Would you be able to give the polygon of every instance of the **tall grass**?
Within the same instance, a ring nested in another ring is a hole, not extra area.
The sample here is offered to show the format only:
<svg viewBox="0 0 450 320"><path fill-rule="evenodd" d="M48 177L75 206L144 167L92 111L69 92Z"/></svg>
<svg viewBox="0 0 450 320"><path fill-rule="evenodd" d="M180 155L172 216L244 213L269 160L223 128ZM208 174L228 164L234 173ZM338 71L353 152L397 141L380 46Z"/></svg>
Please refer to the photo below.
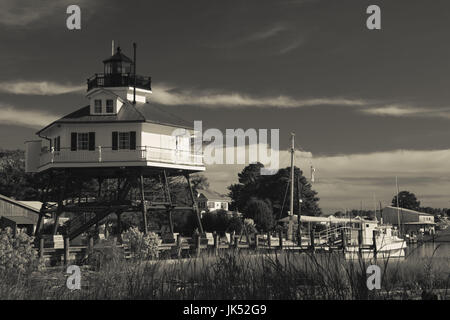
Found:
<svg viewBox="0 0 450 320"><path fill-rule="evenodd" d="M10 276L0 273L0 299L247 299L410 299L439 297L446 300L450 297L449 286L450 258L418 258L401 261L348 261L339 253L321 254L286 252L256 254L243 251L225 251L216 256L205 254L198 259L193 258L176 260L128 261L119 258L107 259L108 263L99 263L95 269L88 266L82 266L81 290L70 291L66 286L66 275L63 266L33 273L29 276ZM367 279L366 270L368 265L374 263L379 265L382 271L381 290L368 290L366 283Z"/></svg>

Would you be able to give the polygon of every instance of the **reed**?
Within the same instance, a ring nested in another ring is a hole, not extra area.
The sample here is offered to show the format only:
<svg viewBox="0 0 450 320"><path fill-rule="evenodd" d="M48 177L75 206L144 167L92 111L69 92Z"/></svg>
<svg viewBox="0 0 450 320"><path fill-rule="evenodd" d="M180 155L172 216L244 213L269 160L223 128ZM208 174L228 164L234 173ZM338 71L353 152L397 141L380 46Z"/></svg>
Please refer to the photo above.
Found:
<svg viewBox="0 0 450 320"><path fill-rule="evenodd" d="M450 279L449 270L450 258L419 258L402 261L376 261L382 270L381 290L368 290L366 283L367 279L366 270L368 265L376 262L360 260L352 261L345 260L340 253L319 254L286 252L266 253L252 253L241 251L223 251L218 256L203 253L202 257L174 260L127 261L123 259L109 259L107 263L101 263L97 269L87 266L82 267L81 290L70 291L66 286L66 275L63 267L59 267L35 272L29 275L15 276L0 273L0 299L247 299L413 299L427 299L434 298L449 299L450 295L449 289Z"/></svg>

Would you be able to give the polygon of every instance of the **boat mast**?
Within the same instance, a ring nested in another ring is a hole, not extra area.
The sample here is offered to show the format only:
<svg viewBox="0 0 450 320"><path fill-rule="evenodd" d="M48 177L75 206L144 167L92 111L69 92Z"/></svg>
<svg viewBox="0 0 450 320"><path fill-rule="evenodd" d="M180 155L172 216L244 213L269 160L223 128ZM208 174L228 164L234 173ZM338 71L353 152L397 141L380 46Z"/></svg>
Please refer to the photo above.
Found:
<svg viewBox="0 0 450 320"><path fill-rule="evenodd" d="M396 175L396 187L397 195L396 199L397 205L397 211L398 225L399 235L401 235L401 226L400 222L399 201L399 189L398 182L398 178Z"/></svg>
<svg viewBox="0 0 450 320"><path fill-rule="evenodd" d="M290 189L290 218L288 228L288 233L287 238L289 239L293 239L293 234L294 214L293 216L294 208L294 154L295 150L294 149L295 143L294 141L295 133L291 132L291 171L290 184L291 182Z"/></svg>

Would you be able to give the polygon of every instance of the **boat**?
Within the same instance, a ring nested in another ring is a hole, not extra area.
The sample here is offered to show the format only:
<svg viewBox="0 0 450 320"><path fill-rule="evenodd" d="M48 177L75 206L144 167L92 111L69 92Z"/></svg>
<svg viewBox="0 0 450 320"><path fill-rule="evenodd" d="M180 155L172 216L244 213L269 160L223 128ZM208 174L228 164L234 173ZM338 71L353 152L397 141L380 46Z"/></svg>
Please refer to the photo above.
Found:
<svg viewBox="0 0 450 320"><path fill-rule="evenodd" d="M376 221L366 220L361 220L361 230L362 244L360 245L355 241L344 249L346 259L357 259L361 258L365 259L382 258L380 259L397 258L401 258L405 257L407 245L406 241L398 236L398 230L394 229L391 225L384 225L380 224Z"/></svg>

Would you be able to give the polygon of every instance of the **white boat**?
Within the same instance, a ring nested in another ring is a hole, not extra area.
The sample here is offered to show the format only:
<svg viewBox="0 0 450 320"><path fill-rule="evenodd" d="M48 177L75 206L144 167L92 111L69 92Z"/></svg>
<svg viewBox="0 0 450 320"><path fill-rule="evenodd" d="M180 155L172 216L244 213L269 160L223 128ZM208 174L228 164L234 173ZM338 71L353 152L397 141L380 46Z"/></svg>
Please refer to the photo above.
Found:
<svg viewBox="0 0 450 320"><path fill-rule="evenodd" d="M375 258L375 252L376 254L376 258L386 259L391 258L400 258L405 257L405 252L408 245L404 239L398 237L396 229L395 231L391 225L381 225L376 221L361 220L362 238L362 244L361 251L359 245L352 244L346 247L345 254L346 259L357 259L360 257L364 259L371 259Z"/></svg>

